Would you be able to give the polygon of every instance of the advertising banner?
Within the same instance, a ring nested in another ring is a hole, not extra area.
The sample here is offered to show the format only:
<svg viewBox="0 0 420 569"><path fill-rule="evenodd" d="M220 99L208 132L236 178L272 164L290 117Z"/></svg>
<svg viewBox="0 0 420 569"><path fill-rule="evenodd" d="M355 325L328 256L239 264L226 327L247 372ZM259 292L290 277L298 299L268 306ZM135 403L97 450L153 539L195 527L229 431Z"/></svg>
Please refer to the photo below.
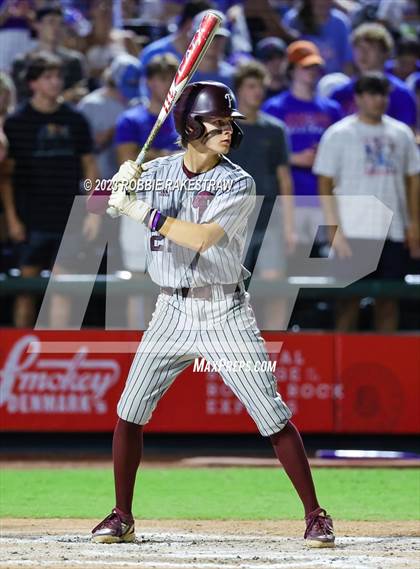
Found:
<svg viewBox="0 0 420 569"><path fill-rule="evenodd" d="M416 336L341 335L336 337L337 375L342 385L345 396L337 407L336 424L336 432L367 433L420 433L420 338Z"/></svg>
<svg viewBox="0 0 420 569"><path fill-rule="evenodd" d="M264 336L273 371L278 383L278 391L294 413L294 421L303 432L348 433L355 432L414 433L419 431L420 337L372 336L266 332ZM89 330L62 331L4 330L0 331L0 429L4 431L112 431L116 420L116 406L141 336L141 332ZM217 433L256 433L256 427L243 406L215 371L209 370L205 361L197 360L177 378L161 400L147 428L149 432Z"/></svg>

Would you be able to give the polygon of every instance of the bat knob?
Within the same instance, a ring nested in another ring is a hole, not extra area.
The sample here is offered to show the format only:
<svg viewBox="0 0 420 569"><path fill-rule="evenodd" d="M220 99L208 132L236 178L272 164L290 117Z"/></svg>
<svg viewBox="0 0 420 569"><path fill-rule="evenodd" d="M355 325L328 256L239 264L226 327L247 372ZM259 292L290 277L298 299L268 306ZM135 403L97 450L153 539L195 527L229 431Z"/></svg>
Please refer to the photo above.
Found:
<svg viewBox="0 0 420 569"><path fill-rule="evenodd" d="M106 213L112 218L118 218L121 214L117 209L111 206L107 208Z"/></svg>

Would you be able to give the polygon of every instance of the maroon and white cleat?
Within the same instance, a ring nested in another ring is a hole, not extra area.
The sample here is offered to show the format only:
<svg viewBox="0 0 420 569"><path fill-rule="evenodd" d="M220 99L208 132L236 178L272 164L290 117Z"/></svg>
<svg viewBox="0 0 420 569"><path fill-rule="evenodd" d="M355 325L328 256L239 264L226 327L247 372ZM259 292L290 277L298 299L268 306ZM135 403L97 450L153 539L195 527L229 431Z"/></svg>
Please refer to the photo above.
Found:
<svg viewBox="0 0 420 569"><path fill-rule="evenodd" d="M92 541L99 543L116 543L131 542L135 541L135 527L133 518L127 518L123 516L122 512L114 508L110 514L92 530Z"/></svg>
<svg viewBox="0 0 420 569"><path fill-rule="evenodd" d="M321 508L318 508L305 517L306 527L304 537L306 544L310 547L320 548L333 547L335 546L335 539L332 518L327 514L325 510Z"/></svg>

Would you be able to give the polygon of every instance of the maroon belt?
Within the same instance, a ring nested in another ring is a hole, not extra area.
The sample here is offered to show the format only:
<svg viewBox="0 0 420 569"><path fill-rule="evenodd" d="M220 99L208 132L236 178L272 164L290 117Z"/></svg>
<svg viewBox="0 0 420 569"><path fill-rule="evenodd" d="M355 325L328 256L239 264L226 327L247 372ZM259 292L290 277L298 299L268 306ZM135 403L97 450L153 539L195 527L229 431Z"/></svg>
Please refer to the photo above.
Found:
<svg viewBox="0 0 420 569"><path fill-rule="evenodd" d="M175 295L184 299L188 297L191 298L196 298L200 299L211 300L213 296L214 285L208 285L206 286L189 288L189 287L176 288L166 287L161 287L161 292L170 296ZM241 290L240 284L222 284L222 289L225 294L239 293Z"/></svg>

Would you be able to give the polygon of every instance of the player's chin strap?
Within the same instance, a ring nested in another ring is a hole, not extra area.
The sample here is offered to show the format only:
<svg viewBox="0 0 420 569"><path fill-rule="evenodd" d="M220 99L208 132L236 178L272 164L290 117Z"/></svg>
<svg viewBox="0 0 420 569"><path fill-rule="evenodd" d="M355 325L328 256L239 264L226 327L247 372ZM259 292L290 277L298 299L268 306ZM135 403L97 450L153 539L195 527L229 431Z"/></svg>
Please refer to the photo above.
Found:
<svg viewBox="0 0 420 569"><path fill-rule="evenodd" d="M221 129L213 129L215 130L208 131L202 136L201 140L202 144L204 144L213 137L218 135L223 134L224 131Z"/></svg>
<svg viewBox="0 0 420 569"><path fill-rule="evenodd" d="M231 148L237 148L240 144L243 137L243 132L242 130L235 121L232 121L232 125L233 131L231 137ZM204 144L213 137L218 135L223 134L224 130L222 129L215 129L207 132L201 137L202 144Z"/></svg>

